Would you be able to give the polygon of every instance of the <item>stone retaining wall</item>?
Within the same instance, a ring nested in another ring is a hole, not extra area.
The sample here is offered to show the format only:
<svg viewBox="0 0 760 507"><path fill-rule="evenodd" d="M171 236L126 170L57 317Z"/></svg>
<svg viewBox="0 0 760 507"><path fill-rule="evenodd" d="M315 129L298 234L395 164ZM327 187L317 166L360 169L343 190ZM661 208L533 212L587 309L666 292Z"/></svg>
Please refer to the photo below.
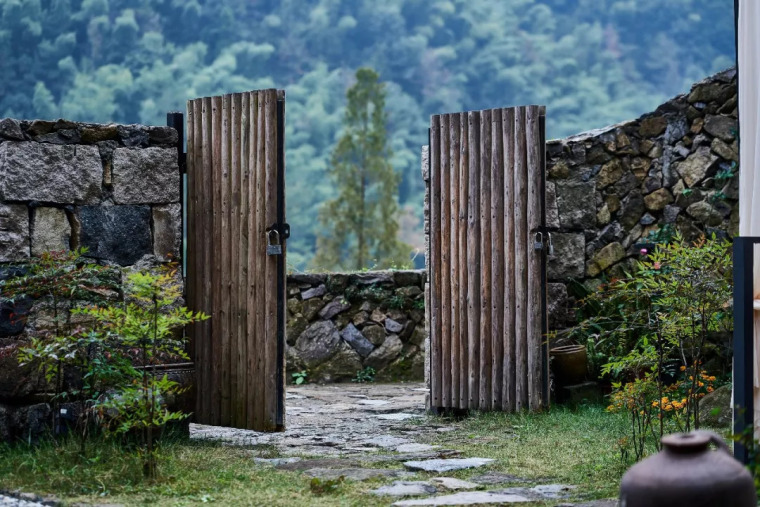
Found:
<svg viewBox="0 0 760 507"><path fill-rule="evenodd" d="M287 281L287 362L288 382L294 372L306 371L308 382L351 381L360 370L370 367L376 370L376 379L386 381L423 379L425 336L424 292L425 271L391 271L321 274L290 274Z"/></svg>
<svg viewBox="0 0 760 507"><path fill-rule="evenodd" d="M578 280L592 290L602 277L619 277L634 265L642 243L648 242L647 236L678 231L689 241L703 234L731 237L738 232L738 187L737 90L735 70L729 69L693 85L689 93L678 96L638 119L547 143L547 225L557 231L552 234L555 253L548 261L550 324L551 329L559 329L573 323L573 301L567 290L568 281Z"/></svg>

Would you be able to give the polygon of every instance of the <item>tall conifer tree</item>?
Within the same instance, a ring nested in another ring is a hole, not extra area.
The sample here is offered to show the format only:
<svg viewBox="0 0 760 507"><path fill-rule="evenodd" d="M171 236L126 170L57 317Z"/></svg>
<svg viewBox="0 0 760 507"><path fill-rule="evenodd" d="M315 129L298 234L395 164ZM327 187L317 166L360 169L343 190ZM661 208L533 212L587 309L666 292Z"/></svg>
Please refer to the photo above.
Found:
<svg viewBox="0 0 760 507"><path fill-rule="evenodd" d="M408 263L408 247L397 239L399 208L397 200L400 177L393 169L390 163L391 151L387 143L385 100L386 92L377 72L369 68L360 68L356 74L356 82L347 92L347 105L344 120L344 132L333 151L328 172L338 191L337 198L325 203L320 211L321 231L318 235L315 265L321 268L338 269L360 269L368 267L386 267Z"/></svg>

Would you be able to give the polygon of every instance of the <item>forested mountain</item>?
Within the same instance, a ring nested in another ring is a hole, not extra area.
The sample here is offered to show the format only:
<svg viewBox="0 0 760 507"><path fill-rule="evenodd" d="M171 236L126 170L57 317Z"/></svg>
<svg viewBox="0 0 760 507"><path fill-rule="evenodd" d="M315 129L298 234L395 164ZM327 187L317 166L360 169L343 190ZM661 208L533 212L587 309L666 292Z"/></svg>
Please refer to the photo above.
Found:
<svg viewBox="0 0 760 507"><path fill-rule="evenodd" d="M422 183L419 174L419 146L426 142L429 114L531 103L546 104L548 136L558 137L628 119L649 110L671 96L686 90L691 82L733 64L733 1L725 0L0 0L0 117L33 118L65 118L88 121L164 124L166 110L183 110L188 98L275 86L287 89L288 220L293 226L289 260L295 267L305 267L313 254L319 204L334 195L325 173L331 150L339 136L346 91L358 66L373 66L387 84L388 131L393 151L393 167L402 174L399 202L409 210L401 225L405 241L421 247Z"/></svg>

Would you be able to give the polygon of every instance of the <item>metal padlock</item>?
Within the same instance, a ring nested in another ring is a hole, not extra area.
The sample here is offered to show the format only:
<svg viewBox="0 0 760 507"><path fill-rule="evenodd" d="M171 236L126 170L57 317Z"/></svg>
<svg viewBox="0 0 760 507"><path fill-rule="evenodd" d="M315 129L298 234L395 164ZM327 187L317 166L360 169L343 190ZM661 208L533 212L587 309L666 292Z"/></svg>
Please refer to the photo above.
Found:
<svg viewBox="0 0 760 507"><path fill-rule="evenodd" d="M551 233L547 233L548 238L548 254L549 256L553 256L554 254L554 250Z"/></svg>
<svg viewBox="0 0 760 507"><path fill-rule="evenodd" d="M543 236L541 232L536 232L535 238L534 241L534 250L542 250L543 248Z"/></svg>
<svg viewBox="0 0 760 507"><path fill-rule="evenodd" d="M279 232L275 229L271 229L266 232L267 240L267 250L266 252L268 256L278 255L282 255L282 246L280 242L280 237Z"/></svg>

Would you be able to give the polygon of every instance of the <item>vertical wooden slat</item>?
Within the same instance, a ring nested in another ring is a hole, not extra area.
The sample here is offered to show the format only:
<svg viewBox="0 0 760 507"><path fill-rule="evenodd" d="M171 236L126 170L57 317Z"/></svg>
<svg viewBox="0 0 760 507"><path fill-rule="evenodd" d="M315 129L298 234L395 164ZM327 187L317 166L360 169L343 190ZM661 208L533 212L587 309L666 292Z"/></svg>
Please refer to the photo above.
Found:
<svg viewBox="0 0 760 507"><path fill-rule="evenodd" d="M229 201L229 220L228 241L230 256L228 277L225 281L229 288L229 339L231 351L230 358L230 379L231 387L236 394L234 403L231 408L231 416L235 426L239 427L245 423L244 389L242 384L246 384L242 370L244 363L244 349L241 344L242 337L238 333L236 320L238 301L238 292L235 285L240 283L239 275L240 239L239 230L240 214L240 189L241 151L240 147L241 135L241 94L230 94L230 120L231 124L230 135Z"/></svg>
<svg viewBox="0 0 760 507"><path fill-rule="evenodd" d="M516 107L514 140L515 144L515 233L516 244L515 253L515 305L516 311L515 326L516 348L515 352L516 374L516 410L527 408L528 400L527 371L527 325L528 303L527 293L528 271L528 248L533 239L527 229L527 170L525 136L525 107Z"/></svg>
<svg viewBox="0 0 760 507"><path fill-rule="evenodd" d="M441 289L440 224L441 209L440 184L441 179L440 168L440 116L434 115L431 120L430 173L430 221L431 225L430 234L431 278L430 283L433 302L431 309L431 401L432 407L442 407L442 385L441 358L442 348L441 325L441 309L442 293Z"/></svg>
<svg viewBox="0 0 760 507"><path fill-rule="evenodd" d="M197 267L196 263L197 255L197 232L198 228L196 214L198 209L197 174L197 168L194 156L199 151L195 141L197 116L194 100L188 100L187 105L187 176L188 180L187 239L188 244L186 261L187 269L187 287L188 305L191 310L198 311L197 294ZM198 421L202 384L201 349L198 337L200 324L192 324L188 330L193 352L192 358L196 366L195 410L193 416L193 420Z"/></svg>
<svg viewBox="0 0 760 507"><path fill-rule="evenodd" d="M450 267L448 280L451 288L450 299L451 331L450 348L451 352L448 367L451 372L451 386L450 391L451 407L459 408L461 404L460 381L460 345L459 306L460 289L459 280L459 271L462 265L459 258L459 236L460 218L459 214L460 190L459 178L460 134L460 118L458 114L448 115L449 126L446 134L449 139L449 145L450 153L449 157L450 191L450 246Z"/></svg>
<svg viewBox="0 0 760 507"><path fill-rule="evenodd" d="M266 256L265 268L266 272L266 289L265 293L266 301L266 309L265 320L266 324L265 339L265 400L266 414L265 423L266 427L272 430L276 428L277 398L277 335L278 331L277 312L277 256ZM265 90L265 133L266 155L265 165L266 169L265 208L265 222L268 228L277 222L277 139L276 90Z"/></svg>
<svg viewBox="0 0 760 507"><path fill-rule="evenodd" d="M467 112L459 115L460 121L460 171L459 182L460 186L458 243L460 264L459 275L459 283L460 289L458 302L459 308L460 346L459 353L460 400L459 409L465 409L469 407L469 347L468 343L469 337L469 315L467 303L469 256L467 246L469 211L470 206L469 197L469 121Z"/></svg>
<svg viewBox="0 0 760 507"><path fill-rule="evenodd" d="M229 256L229 249L225 244L228 208L227 201L228 133L229 120L224 111L227 99L217 96L211 98L211 126L212 145L211 149L212 165L212 186L209 190L213 196L212 210L213 224L213 234L205 242L212 241L212 250L218 257L211 267L212 277L209 281L213 295L212 326L213 332L211 336L214 359L214 402L219 404L218 416L214 416L215 424L229 426L231 422L229 415L230 403L230 394L228 360L230 351L228 337L229 325L227 308L228 290L225 280L228 272Z"/></svg>
<svg viewBox="0 0 760 507"><path fill-rule="evenodd" d="M440 119L438 140L439 146L440 201L440 221L438 226L440 231L440 277L441 309L440 313L441 331L441 353L438 359L441 363L440 369L442 374L441 393L441 405L447 408L451 408L451 371L449 367L451 352L451 283L448 275L450 268L449 246L450 242L450 219L449 215L450 187L449 158L449 115L442 115Z"/></svg>
<svg viewBox="0 0 760 507"><path fill-rule="evenodd" d="M238 180L239 203L238 222L238 275L237 280L232 289L237 291L237 298L234 310L234 319L238 343L240 349L238 371L238 387L241 399L240 406L239 423L241 427L252 428L248 415L248 370L249 356L253 351L248 349L247 318L248 268L249 249L248 222L250 214L249 205L249 187L250 125L250 93L245 93L241 96L240 119L241 128L239 144L240 148L240 172Z"/></svg>
<svg viewBox="0 0 760 507"><path fill-rule="evenodd" d="M528 252L528 299L527 330L526 342L527 346L527 371L529 402L529 408L534 411L542 406L541 363L541 346L542 336L540 296L542 288L541 271L541 258L544 252L530 248ZM538 128L539 124L538 118L539 114L538 106L533 105L526 108L526 141L527 151L526 155L527 167L528 200L527 205L527 225L528 231L534 231L542 227L542 205L540 163L539 150L540 144ZM542 238L545 246L547 238Z"/></svg>
<svg viewBox="0 0 760 507"><path fill-rule="evenodd" d="M216 376L217 370L215 369L217 358L214 354L211 340L214 329L217 325L213 311L212 274L212 268L214 264L212 243L213 233L213 197L212 138L212 109L210 97L204 97L202 101L202 169L203 187L201 208L203 216L202 234L204 238L210 238L203 241L203 250L202 303L203 311L212 317L204 323L204 365L205 373L208 383L208 391L204 401L204 409L210 421L216 422L219 411L219 398L216 391L218 383Z"/></svg>
<svg viewBox="0 0 760 507"><path fill-rule="evenodd" d="M286 264L287 242L282 238L282 255L278 260L278 325L282 331L278 333L276 353L279 363L276 368L277 376L277 415L277 430L285 430L286 410L285 398L286 388L286 361L285 357L286 339L286 328L287 312L285 308L287 287ZM286 175L285 144L285 90L276 90L277 106L277 136L278 142L276 155L278 167L278 223L283 224L287 223L286 214L286 193L285 189Z"/></svg>
<svg viewBox="0 0 760 507"><path fill-rule="evenodd" d="M490 410L492 401L491 386L491 335L492 331L491 316L491 175L491 110L483 110L480 115L480 225L481 229L480 248L480 281L481 285L480 316L480 366L479 379L480 385L479 406L480 410Z"/></svg>
<svg viewBox="0 0 760 507"><path fill-rule="evenodd" d="M491 229L492 233L491 282L492 291L491 298L491 376L492 394L491 405L493 409L502 409L503 405L502 391L503 387L504 299L504 199L504 167L502 133L502 109L492 110L491 127L491 197Z"/></svg>
<svg viewBox="0 0 760 507"><path fill-rule="evenodd" d="M247 360L247 378L248 392L247 427L255 429L261 427L261 413L257 407L256 393L260 386L258 379L258 361L259 349L257 330L257 295L260 290L261 279L257 277L257 268L260 255L260 246L261 237L257 228L257 187L259 179L257 174L258 142L260 135L258 127L258 118L259 96L257 92L250 92L250 146L248 167L249 171L249 182L247 188L249 208L250 209L247 234L248 238L248 254L247 258L248 270L246 319L248 355Z"/></svg>
<svg viewBox="0 0 760 507"><path fill-rule="evenodd" d="M478 111L468 112L469 178L468 219L467 247L468 251L468 286L467 295L468 329L468 407L474 409L478 408L480 389L480 310L481 291L480 268L480 170L480 115Z"/></svg>
<svg viewBox="0 0 760 507"><path fill-rule="evenodd" d="M258 427L264 427L266 423L264 391L266 371L265 366L266 357L265 352L266 342L265 338L266 328L265 322L266 308L266 293L267 289L266 280L266 259L265 214L266 165L264 159L266 146L265 131L265 96L263 90L258 93L257 140L257 149L256 170L257 174L256 191L256 233L259 239L258 250L255 254L257 258L256 277L259 282L257 287L256 306L257 373L256 378L257 385L256 416L260 422Z"/></svg>
<svg viewBox="0 0 760 507"><path fill-rule="evenodd" d="M515 353L516 348L515 341L515 221L514 209L515 207L514 176L515 159L514 136L515 110L511 108L502 111L502 143L504 154L504 250L505 254L504 275L504 332L503 381L502 387L503 403L503 408L508 411L514 411L516 406Z"/></svg>

